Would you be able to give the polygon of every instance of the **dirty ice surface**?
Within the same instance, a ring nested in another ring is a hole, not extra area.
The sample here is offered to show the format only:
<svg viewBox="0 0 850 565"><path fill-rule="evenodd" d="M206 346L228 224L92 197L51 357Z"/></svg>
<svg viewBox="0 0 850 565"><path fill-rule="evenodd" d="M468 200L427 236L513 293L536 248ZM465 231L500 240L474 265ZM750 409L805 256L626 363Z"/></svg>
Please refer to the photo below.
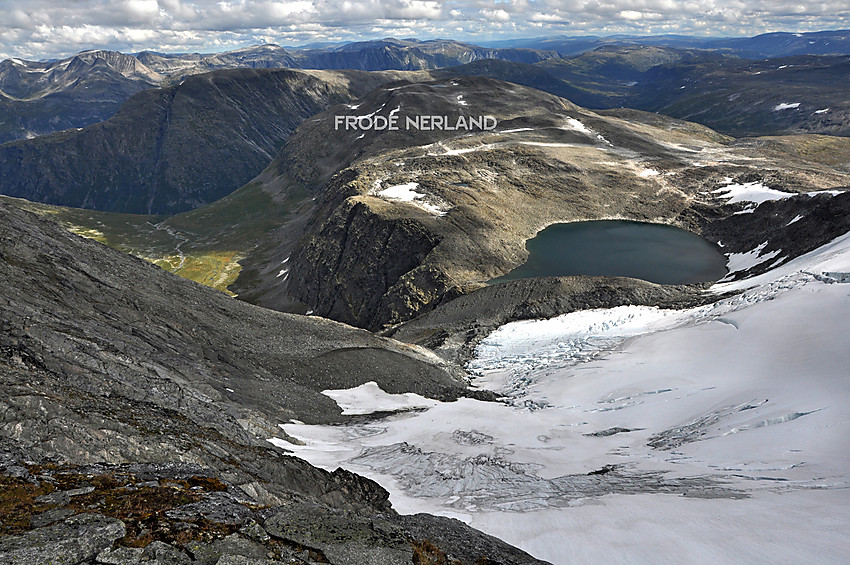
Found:
<svg viewBox="0 0 850 565"><path fill-rule="evenodd" d="M745 291L704 307L675 311L635 306L577 312L550 320L512 323L501 327L482 342L469 366L476 386L504 394L501 404L464 399L451 403L435 402L430 409L341 426L282 425L287 433L306 442L299 447L275 438L270 441L325 469L345 468L376 480L390 491L394 507L402 513L425 512L453 516L553 563L845 563L850 551L850 354L850 284L824 284L812 275L825 271L850 272L850 233L756 278L714 285L712 292ZM375 409L384 409L385 396L372 389L369 394L351 391L349 398L375 396ZM369 409L358 400L358 414Z"/></svg>

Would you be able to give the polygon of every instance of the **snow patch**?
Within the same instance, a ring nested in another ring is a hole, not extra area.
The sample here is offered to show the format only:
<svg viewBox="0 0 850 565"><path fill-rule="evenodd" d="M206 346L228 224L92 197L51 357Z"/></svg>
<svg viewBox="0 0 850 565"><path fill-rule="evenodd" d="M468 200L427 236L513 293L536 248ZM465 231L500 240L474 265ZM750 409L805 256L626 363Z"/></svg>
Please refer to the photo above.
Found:
<svg viewBox="0 0 850 565"><path fill-rule="evenodd" d="M289 278L287 274L289 270L288 266L287 268L282 268L276 276L276 278L287 275L284 279ZM290 260L290 256L288 256L281 262L280 266L282 267Z"/></svg>
<svg viewBox="0 0 850 565"><path fill-rule="evenodd" d="M588 134L592 134L592 131L585 126L582 122L577 119L571 117L567 117L566 121L570 128L577 131Z"/></svg>
<svg viewBox="0 0 850 565"><path fill-rule="evenodd" d="M639 172L639 176L643 178L651 177L652 176L656 176L660 174L657 170L651 169L643 169L643 170Z"/></svg>
<svg viewBox="0 0 850 565"><path fill-rule="evenodd" d="M716 194L721 198L727 198L727 204L743 202L751 202L757 205L770 200L777 200L787 198L795 195L795 193L784 192L769 188L759 182L751 182L742 184L728 184L719 189L712 191L712 194Z"/></svg>
<svg viewBox="0 0 850 565"><path fill-rule="evenodd" d="M433 407L439 402L413 393L397 394L389 394L382 390L376 382L371 381L357 387L349 389L326 390L321 393L333 399L343 411L342 415L364 415L379 412L402 411Z"/></svg>
<svg viewBox="0 0 850 565"><path fill-rule="evenodd" d="M812 197L823 194L833 196L839 195L844 193L844 191L838 190L822 190L820 191L813 191L805 193L808 196Z"/></svg>
<svg viewBox="0 0 850 565"><path fill-rule="evenodd" d="M417 182L403 183L405 184L396 185L377 191L376 195L385 199L412 203L434 215L442 216L448 213L438 206L422 201L427 194L414 191L418 186ZM377 180L376 185L381 183Z"/></svg>
<svg viewBox="0 0 850 565"><path fill-rule="evenodd" d="M777 250L761 255L764 249L768 244L767 240L750 251L742 253L734 253L728 254L728 261L727 266L729 273L720 282L730 279L735 273L748 270L769 260L780 254L781 250Z"/></svg>
<svg viewBox="0 0 850 565"><path fill-rule="evenodd" d="M826 113L830 111L830 108L827 108L823 109L817 110L813 113L816 114L822 114Z"/></svg>
<svg viewBox="0 0 850 565"><path fill-rule="evenodd" d="M775 106L774 105L773 111L779 111L789 109L794 109L799 107L801 103L800 102L796 102L794 103L781 103Z"/></svg>
<svg viewBox="0 0 850 565"><path fill-rule="evenodd" d="M417 181L403 184L391 186L378 192L378 195L385 198L410 202L425 196L423 193L419 193L414 190L418 187Z"/></svg>

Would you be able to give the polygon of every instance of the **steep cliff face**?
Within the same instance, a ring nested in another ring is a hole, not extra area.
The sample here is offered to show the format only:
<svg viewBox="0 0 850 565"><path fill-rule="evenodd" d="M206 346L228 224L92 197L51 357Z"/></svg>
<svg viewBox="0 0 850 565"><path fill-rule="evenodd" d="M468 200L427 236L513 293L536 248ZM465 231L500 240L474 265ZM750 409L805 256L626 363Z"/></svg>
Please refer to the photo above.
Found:
<svg viewBox="0 0 850 565"><path fill-rule="evenodd" d="M294 272L290 286L293 298L311 305L317 314L365 328L377 328L388 319L405 318L415 314L431 298L407 292L415 275L410 272L422 264L425 258L439 242L439 238L415 219L384 216L369 203L352 196L338 206L316 232L307 234L293 258ZM444 294L446 284L432 290L437 295Z"/></svg>

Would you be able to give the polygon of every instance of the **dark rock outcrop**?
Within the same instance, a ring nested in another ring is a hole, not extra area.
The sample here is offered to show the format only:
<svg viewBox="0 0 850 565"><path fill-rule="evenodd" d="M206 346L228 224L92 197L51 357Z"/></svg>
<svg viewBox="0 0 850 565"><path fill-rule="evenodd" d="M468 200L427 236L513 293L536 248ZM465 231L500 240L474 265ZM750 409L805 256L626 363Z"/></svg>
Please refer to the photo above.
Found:
<svg viewBox="0 0 850 565"><path fill-rule="evenodd" d="M297 300L314 305L325 316L361 327L370 328L378 327L397 310L400 317L405 318L414 314L423 305L416 295L406 295L406 301L421 303L407 306L400 304L395 308L386 303L385 297L404 275L420 265L438 243L438 237L413 218L385 218L374 212L366 203L346 201L336 209L318 233L307 235L293 259L293 264L306 266L305 270L297 269L293 277L300 292L294 295ZM446 293L445 285L434 293Z"/></svg>

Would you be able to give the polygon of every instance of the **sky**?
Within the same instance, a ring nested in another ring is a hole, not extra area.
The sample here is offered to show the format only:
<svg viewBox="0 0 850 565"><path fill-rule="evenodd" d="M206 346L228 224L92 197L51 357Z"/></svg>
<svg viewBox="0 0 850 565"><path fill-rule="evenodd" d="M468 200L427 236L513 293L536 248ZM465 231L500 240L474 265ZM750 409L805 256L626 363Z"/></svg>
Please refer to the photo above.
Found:
<svg viewBox="0 0 850 565"><path fill-rule="evenodd" d="M814 2L775 0L338 0L37 0L0 0L0 59L12 57L35 60L67 56L88 49L109 49L132 53L147 49L165 52L216 52L258 44L301 45L313 42L344 42L387 37L450 38L472 42L523 37L562 35L609 35L621 33L648 35L672 33L706 36L749 36L771 31L801 32L850 28L850 4L845 0L825 0Z"/></svg>

